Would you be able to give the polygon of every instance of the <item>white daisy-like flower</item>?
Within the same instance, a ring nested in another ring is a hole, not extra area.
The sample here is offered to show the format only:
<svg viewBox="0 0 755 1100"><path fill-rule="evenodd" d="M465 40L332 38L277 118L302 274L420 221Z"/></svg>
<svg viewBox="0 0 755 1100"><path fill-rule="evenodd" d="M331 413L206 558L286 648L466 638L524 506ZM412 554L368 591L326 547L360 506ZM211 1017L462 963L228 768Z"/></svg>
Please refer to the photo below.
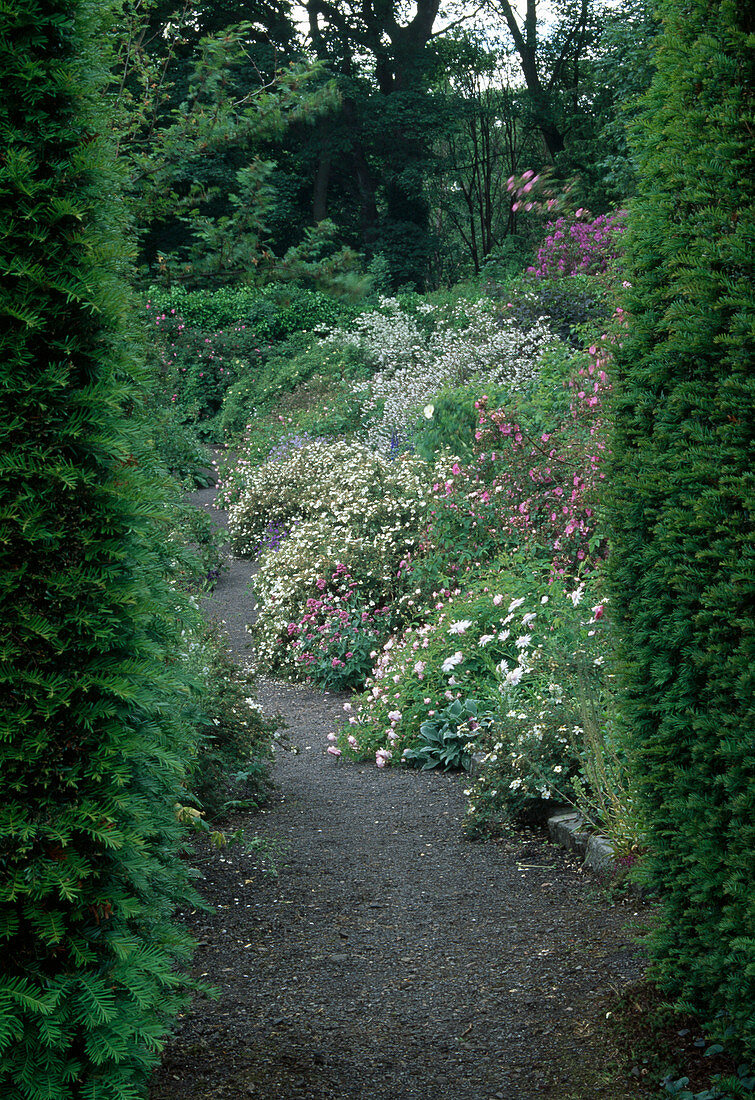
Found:
<svg viewBox="0 0 755 1100"><path fill-rule="evenodd" d="M510 602L508 609L508 613L510 614L525 603L525 599L523 596L522 598L514 599Z"/></svg>
<svg viewBox="0 0 755 1100"><path fill-rule="evenodd" d="M448 634L464 634L466 631L472 624L472 620L462 620L452 623L448 630Z"/></svg>
<svg viewBox="0 0 755 1100"><path fill-rule="evenodd" d="M483 634L477 643L479 647L484 647L488 645L490 641L491 641L495 638L495 634Z"/></svg>
<svg viewBox="0 0 755 1100"><path fill-rule="evenodd" d="M441 666L444 673L451 672L454 667L463 661L463 654L458 651L446 659Z"/></svg>
<svg viewBox="0 0 755 1100"><path fill-rule="evenodd" d="M531 642L532 635L530 634L520 635L516 640L516 644L517 648L522 649L528 648Z"/></svg>

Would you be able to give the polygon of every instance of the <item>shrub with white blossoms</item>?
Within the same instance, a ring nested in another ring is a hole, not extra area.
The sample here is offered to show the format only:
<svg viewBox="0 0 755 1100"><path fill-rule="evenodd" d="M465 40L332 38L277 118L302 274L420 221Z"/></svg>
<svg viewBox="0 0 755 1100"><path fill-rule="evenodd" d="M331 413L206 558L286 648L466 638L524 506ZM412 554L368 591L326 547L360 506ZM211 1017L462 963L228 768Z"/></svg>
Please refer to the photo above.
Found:
<svg viewBox="0 0 755 1100"><path fill-rule="evenodd" d="M600 581L595 577L580 583L552 584L546 606L530 599L523 603L524 619L536 626L540 640L536 661L525 660L512 667L499 665L501 702L496 719L492 741L483 759L480 774L470 789L465 829L470 836L493 835L510 820L527 821L541 816L544 801L586 803L586 786L599 781L596 757L604 750L585 730L585 714L606 702L610 689L605 676L603 651L606 647L604 601L590 605L588 588L595 590Z"/></svg>
<svg viewBox="0 0 755 1100"><path fill-rule="evenodd" d="M279 463L269 463L255 471L228 519L235 551L254 553L263 532L273 519L288 529L277 550L264 550L252 585L259 609L255 630L258 666L284 669L297 676L307 672L297 661L297 650L307 629L307 616L325 593L335 613L348 590L350 610L368 616L391 602L405 583L402 578L406 563L424 534L434 470L420 459L405 454L393 462L355 443L314 441Z"/></svg>
<svg viewBox="0 0 755 1100"><path fill-rule="evenodd" d="M488 298L458 303L451 308L434 307L425 302L422 325L395 299L383 298L378 309L362 314L349 329L335 331L328 339L358 347L376 369L371 381L354 383L355 392L368 391L371 396L364 409L374 411L366 432L367 443L374 449L387 453L397 439L402 442L408 438L421 410L439 390L448 385L459 385L478 379L488 383L504 384L514 392L537 375L542 354L557 339L541 318L525 331L499 312Z"/></svg>
<svg viewBox="0 0 755 1100"><path fill-rule="evenodd" d="M575 779L591 779L580 698L591 684L599 688L603 675L600 635L604 625L603 604L585 606L585 585L529 582L527 586L513 576L489 574L472 592L439 593L433 618L419 626L412 626L385 642L363 693L347 706L347 723L338 742L342 751L358 759L374 759L380 767L401 762L407 749L417 748L422 722L441 714L452 700L475 700L479 714L491 717L477 739L477 750L485 753L481 773L470 792L470 805L465 827L472 836L494 831L512 819L526 819L540 812L543 801L575 799Z"/></svg>
<svg viewBox="0 0 755 1100"><path fill-rule="evenodd" d="M479 582L472 591L453 590L436 594L432 616L422 625L411 625L383 645L363 693L349 705L347 723L338 745L348 754L361 759L378 759L377 752L391 751L391 763L400 763L406 750L417 748L422 723L439 715L454 699L474 700L481 714L500 708L500 682L508 676L515 683L540 660L541 647L533 639L533 615L521 610L523 598L517 594L522 586L509 576L492 574Z"/></svg>

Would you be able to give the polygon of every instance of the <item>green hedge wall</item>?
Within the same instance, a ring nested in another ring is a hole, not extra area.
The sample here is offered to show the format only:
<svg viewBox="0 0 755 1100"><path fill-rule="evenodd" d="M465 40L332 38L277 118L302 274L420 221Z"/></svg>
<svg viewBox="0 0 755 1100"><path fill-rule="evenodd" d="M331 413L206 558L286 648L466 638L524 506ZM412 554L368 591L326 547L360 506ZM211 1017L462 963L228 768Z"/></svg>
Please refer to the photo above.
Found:
<svg viewBox="0 0 755 1100"><path fill-rule="evenodd" d="M183 287L168 288L152 286L143 293L151 314L176 312L189 327L212 332L243 322L260 340L279 341L296 332L345 323L360 310L355 304L342 301L319 291L288 284L279 286L231 286L213 290L186 291Z"/></svg>
<svg viewBox="0 0 755 1100"><path fill-rule="evenodd" d="M109 149L100 137L103 74L96 47L112 30L98 18L109 6L76 0L14 0L0 3L0 146L0 683L0 1095L8 1100L132 1100L143 1092L169 1018L182 1003L184 982L175 965L189 949L173 918L175 907L193 898L184 864L177 857L182 838L173 808L181 792L188 733L176 717L190 688L181 672L181 616L189 612L163 578L155 539L162 507L145 474L145 449L126 412L135 387L124 327L131 307L118 273L124 249L118 225L121 212Z"/></svg>
<svg viewBox="0 0 755 1100"><path fill-rule="evenodd" d="M745 4L696 0L665 0L658 6L665 26L656 51L657 75L646 98L635 140L640 178L627 241L632 287L627 296L628 326L616 360L618 373L613 468L611 586L622 638L623 709L648 820L652 864L663 898L663 919L653 947L657 979L680 1002L693 1006L735 1050L755 1050L755 613L755 155L753 107L753 22Z"/></svg>

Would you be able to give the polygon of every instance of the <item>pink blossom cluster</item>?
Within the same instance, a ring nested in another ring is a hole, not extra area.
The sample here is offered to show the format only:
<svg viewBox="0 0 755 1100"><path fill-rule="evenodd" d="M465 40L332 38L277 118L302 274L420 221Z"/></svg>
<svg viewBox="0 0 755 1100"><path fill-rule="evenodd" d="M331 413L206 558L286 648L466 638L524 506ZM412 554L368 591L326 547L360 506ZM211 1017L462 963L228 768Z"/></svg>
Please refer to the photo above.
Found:
<svg viewBox="0 0 755 1100"><path fill-rule="evenodd" d="M473 524L490 533L501 532L519 544L534 541L547 548L552 556L552 574L562 576L589 567L591 550L599 542L596 510L605 473L602 469L606 455L604 401L609 389L610 337L589 348L587 359L570 382L572 419L552 431L534 434L526 430L505 408L489 408L486 395L475 402L478 413L474 460L463 467L457 462L452 467L448 479L434 484L434 492L450 506L464 511Z"/></svg>
<svg viewBox="0 0 755 1100"><path fill-rule="evenodd" d="M506 187L513 200L511 206L512 213L523 212L534 212L547 215L556 213L565 206L572 184L561 185L557 191L550 168L545 168L538 172L528 169L518 175L512 175L507 181Z"/></svg>
<svg viewBox="0 0 755 1100"><path fill-rule="evenodd" d="M246 332L247 324L239 323L206 335L188 325L175 308L162 312L153 310L151 301L147 301L146 308L155 328L158 349L163 372L166 378L175 373L174 383L180 387L186 384L187 374L203 380L202 385L211 388L219 386L222 392L234 379L234 369L229 365L228 350L221 347L223 337L232 342ZM244 354L262 358L264 351L257 340L256 345L248 347ZM177 401L181 393L173 393L172 402Z"/></svg>
<svg viewBox="0 0 755 1100"><path fill-rule="evenodd" d="M295 658L306 667L313 665L327 655L328 651L345 637L348 628L357 625L366 632L379 632L381 619L386 615L388 608L382 607L366 610L355 610L353 605L359 597L357 584L343 563L337 563L335 569L330 578L318 577L314 583L320 595L309 597L306 601L306 611L299 621L287 623L286 632L278 639L281 646L289 645L295 653ZM352 652L344 651L344 660L337 656L329 657L332 668L342 668L353 656Z"/></svg>
<svg viewBox="0 0 755 1100"><path fill-rule="evenodd" d="M579 274L593 275L606 273L622 253L622 236L625 230L625 211L619 211L593 218L588 210L580 208L572 215L564 215L546 225L546 236L537 254L536 264L526 270L537 278L568 276Z"/></svg>

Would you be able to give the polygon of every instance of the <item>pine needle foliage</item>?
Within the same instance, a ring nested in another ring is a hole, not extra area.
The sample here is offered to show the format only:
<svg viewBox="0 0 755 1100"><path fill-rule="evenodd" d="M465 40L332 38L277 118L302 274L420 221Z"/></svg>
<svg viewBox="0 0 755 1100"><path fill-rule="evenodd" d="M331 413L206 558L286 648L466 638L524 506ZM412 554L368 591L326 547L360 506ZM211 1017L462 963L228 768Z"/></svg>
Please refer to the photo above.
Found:
<svg viewBox="0 0 755 1100"><path fill-rule="evenodd" d="M182 838L175 814L190 737L179 706L190 690L180 660L181 622L188 610L166 582L156 541L162 506L145 471L147 446L128 411L135 384L127 328L130 306L123 279L122 206L101 112L103 81L99 51L108 34L107 5L94 0L0 0L0 363L0 1095L9 1100L131 1100L141 1095L170 1018L185 998L185 983L176 966L190 947L172 918L177 905L193 898L188 872L178 854Z"/></svg>
<svg viewBox="0 0 755 1100"><path fill-rule="evenodd" d="M753 116L753 18L749 6L732 0L663 0L658 6L664 27L656 52L657 75L644 101L635 140L640 180L627 234L631 287L627 297L628 326L616 363L619 374L613 466L611 581L622 640L624 716L649 825L653 867L663 900L663 919L653 947L657 977L673 998L702 1014L737 1050L755 1051L755 542L753 524L755 501L755 120Z"/></svg>

